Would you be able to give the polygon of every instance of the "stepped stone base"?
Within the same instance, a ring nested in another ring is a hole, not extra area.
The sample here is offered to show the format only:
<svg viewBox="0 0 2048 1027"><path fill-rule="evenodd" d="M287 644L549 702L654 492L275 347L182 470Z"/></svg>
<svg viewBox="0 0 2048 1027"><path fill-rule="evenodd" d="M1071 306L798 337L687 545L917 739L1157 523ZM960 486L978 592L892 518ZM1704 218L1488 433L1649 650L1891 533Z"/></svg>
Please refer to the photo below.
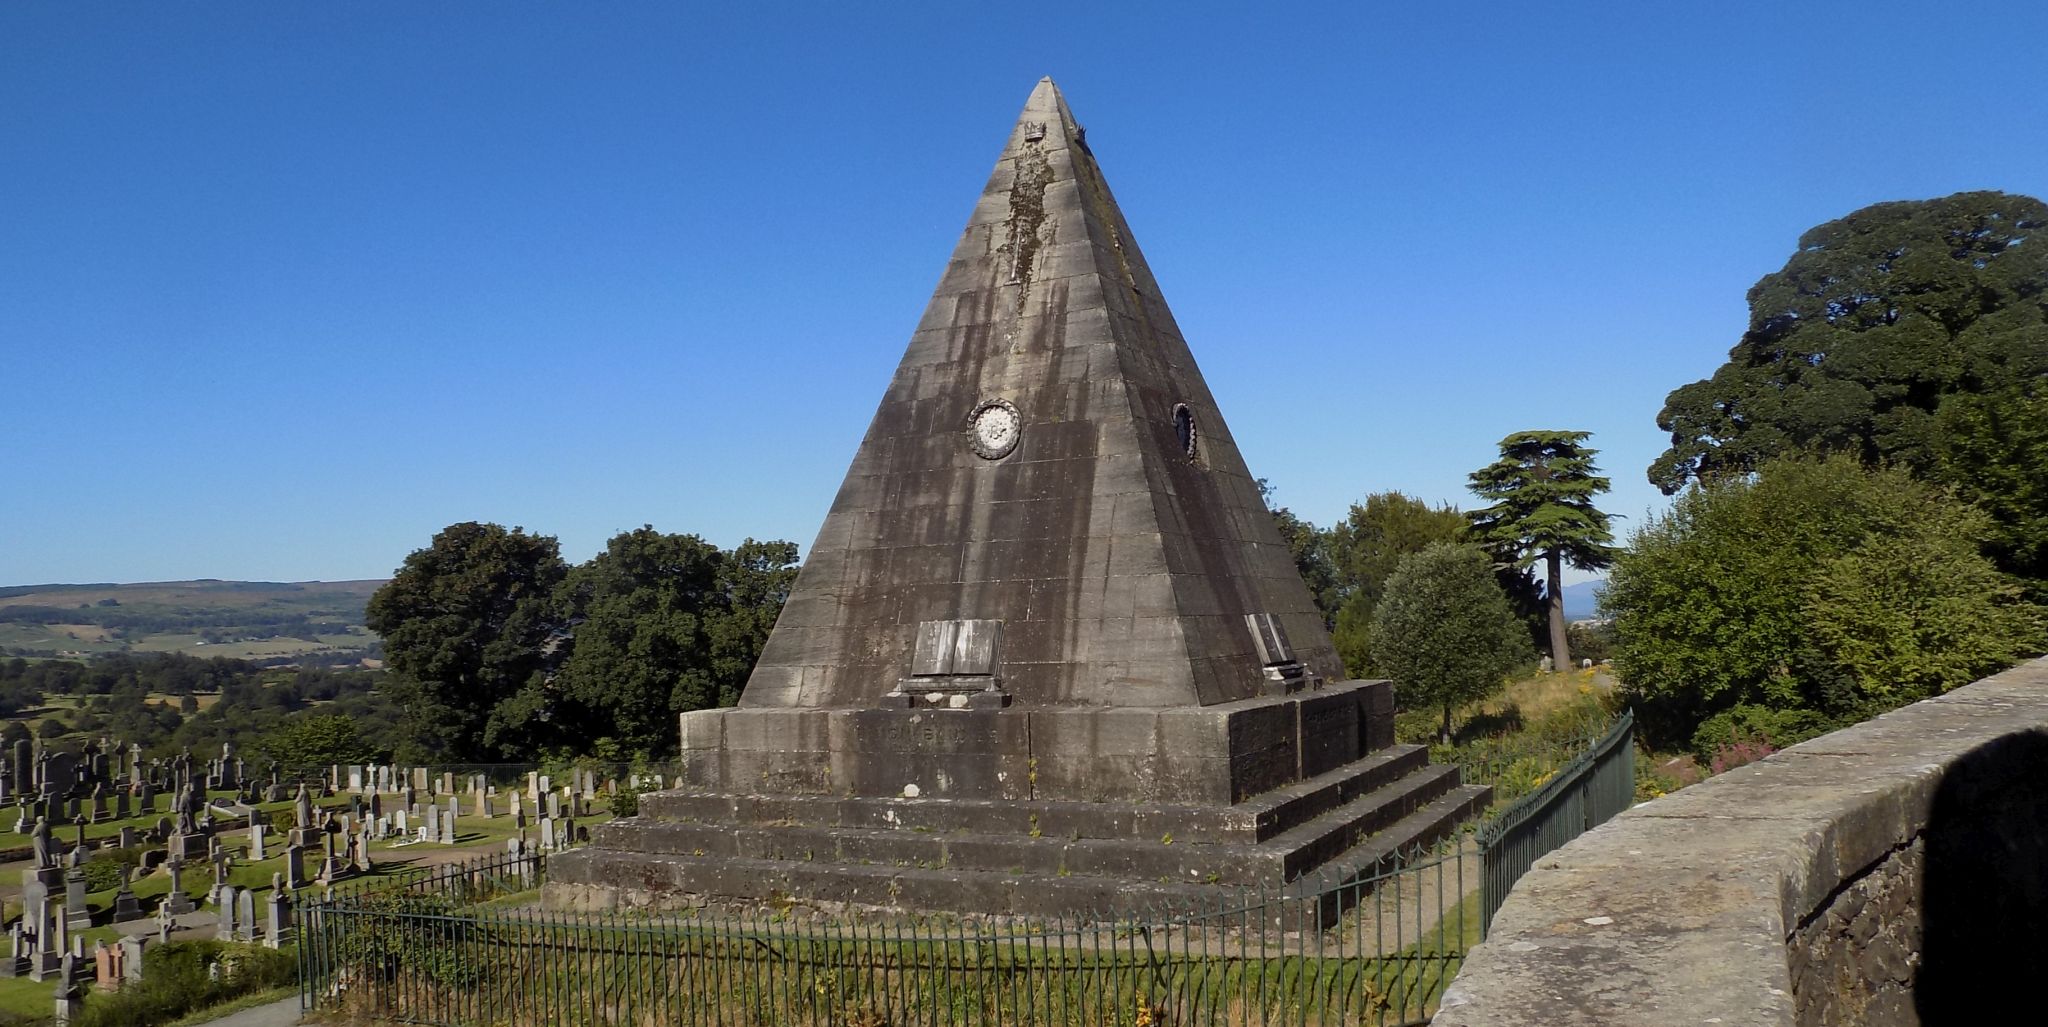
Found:
<svg viewBox="0 0 2048 1027"><path fill-rule="evenodd" d="M642 796L640 816L595 827L591 847L552 857L545 900L552 908L679 908L715 901L785 898L825 904L1029 916L1126 913L1212 907L1249 887L1306 896L1376 871L1395 853L1446 836L1490 799L1490 788L1462 786L1456 768L1430 765L1421 746L1391 744L1391 690L1387 682L1346 682L1314 692L1188 710L731 710L689 715L686 789ZM1334 919L1341 903L1327 902L1319 916Z"/></svg>
<svg viewBox="0 0 2048 1027"><path fill-rule="evenodd" d="M689 712L681 717L683 775L689 788L739 795L802 795L1230 804L1336 768L1392 743L1392 685L1386 681L1351 681L1307 692L1195 707L1140 708L1044 707L989 709L743 708Z"/></svg>

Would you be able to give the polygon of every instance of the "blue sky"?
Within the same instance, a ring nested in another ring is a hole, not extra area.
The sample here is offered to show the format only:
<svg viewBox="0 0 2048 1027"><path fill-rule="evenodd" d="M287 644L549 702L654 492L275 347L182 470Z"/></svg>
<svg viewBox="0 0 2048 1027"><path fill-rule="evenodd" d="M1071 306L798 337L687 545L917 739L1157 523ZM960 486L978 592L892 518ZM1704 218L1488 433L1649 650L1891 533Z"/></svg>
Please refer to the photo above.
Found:
<svg viewBox="0 0 2048 1027"><path fill-rule="evenodd" d="M1745 327L1745 289L1784 262L1802 230L1872 202L1987 188L2048 196L2048 4L1992 3L1131 5L159 4L10 3L0 7L0 340L8 443L0 449L0 584L207 577L281 580L382 577L448 522L484 519L558 535L573 560L642 522L731 544L747 536L810 541L1018 110L1038 77L1053 75L1075 110L1251 465L1297 513L1327 525L1368 492L1390 488L1470 506L1464 480L1512 430L1590 429L1616 485L1605 506L1635 523L1662 503L1643 471L1666 443L1653 421L1667 391L1712 372Z"/></svg>

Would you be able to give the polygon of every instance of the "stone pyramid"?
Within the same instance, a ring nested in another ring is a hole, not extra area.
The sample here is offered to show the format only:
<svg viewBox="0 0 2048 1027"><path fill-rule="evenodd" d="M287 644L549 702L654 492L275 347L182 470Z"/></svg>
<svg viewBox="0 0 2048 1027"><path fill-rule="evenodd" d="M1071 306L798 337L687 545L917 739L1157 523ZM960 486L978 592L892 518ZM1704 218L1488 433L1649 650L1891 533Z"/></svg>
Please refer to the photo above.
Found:
<svg viewBox="0 0 2048 1027"><path fill-rule="evenodd" d="M1213 704L1263 694L1267 684L1246 614L1266 614L1278 621L1304 667L1327 679L1344 676L1317 610L1085 139L1049 78L1035 87L899 365L740 703L746 707L871 706L904 675L921 623L958 620L1000 621L1000 685L1019 705L1161 707ZM984 443L974 428L989 419L1015 423L1012 436Z"/></svg>
<svg viewBox="0 0 2048 1027"><path fill-rule="evenodd" d="M681 716L682 788L643 797L640 817L599 827L594 846L556 859L547 898L555 906L668 905L696 896L788 896L865 904L1023 913L1106 909L1220 886L1271 885L1364 872L1398 847L1439 836L1488 797L1414 746L1393 745L1391 683L1346 680L1326 630L1073 115L1049 78L1035 87L879 407L737 708Z"/></svg>

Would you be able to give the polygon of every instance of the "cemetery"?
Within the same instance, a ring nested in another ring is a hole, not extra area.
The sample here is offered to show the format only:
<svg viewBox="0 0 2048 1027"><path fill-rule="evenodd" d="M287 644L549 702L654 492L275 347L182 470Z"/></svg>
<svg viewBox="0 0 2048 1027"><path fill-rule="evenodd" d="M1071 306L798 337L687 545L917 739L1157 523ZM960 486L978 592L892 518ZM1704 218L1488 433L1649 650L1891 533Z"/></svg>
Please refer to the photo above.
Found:
<svg viewBox="0 0 2048 1027"><path fill-rule="evenodd" d="M69 988L111 989L140 976L145 947L173 940L209 939L278 949L294 942L297 906L341 883L361 887L425 867L476 858L480 853L536 856L586 842L590 828L611 820L614 797L663 784L655 772L614 774L573 768L554 778L540 768L495 767L484 773L388 765L329 766L286 773L279 766L253 767L228 745L217 756L144 759L139 748L101 739L75 753L43 750L24 740L0 757L0 801L7 805L0 861L20 868L19 894L5 888L8 936L0 960L0 1010L43 1016Z"/></svg>

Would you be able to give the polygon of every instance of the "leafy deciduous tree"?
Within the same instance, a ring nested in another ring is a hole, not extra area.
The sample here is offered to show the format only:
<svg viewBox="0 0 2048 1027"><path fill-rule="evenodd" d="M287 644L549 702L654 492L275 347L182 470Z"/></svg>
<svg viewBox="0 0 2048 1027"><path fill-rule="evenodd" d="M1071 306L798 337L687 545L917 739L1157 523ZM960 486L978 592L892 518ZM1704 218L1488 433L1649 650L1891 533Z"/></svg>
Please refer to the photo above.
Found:
<svg viewBox="0 0 2048 1027"><path fill-rule="evenodd" d="M676 713L734 703L794 580L796 547L788 542L747 542L727 553L696 536L663 534L647 526L612 538L603 553L571 571L561 587L561 605L571 612L571 640L552 689L584 722L583 739L606 735L629 751L660 754L675 746Z"/></svg>
<svg viewBox="0 0 2048 1027"><path fill-rule="evenodd" d="M316 714L290 718L263 736L255 747L258 754L288 767L309 768L376 762L383 756L376 747L364 739L353 718L339 714Z"/></svg>
<svg viewBox="0 0 2048 1027"><path fill-rule="evenodd" d="M1333 574L1334 596L1333 641L1348 669L1355 675L1391 673L1391 669L1373 653L1371 645L1373 614L1386 591L1387 583L1402 560L1437 543L1454 542L1465 537L1466 519L1450 504L1433 506L1398 491L1370 493L1361 504L1353 504L1345 518L1329 529L1327 547Z"/></svg>
<svg viewBox="0 0 2048 1027"><path fill-rule="evenodd" d="M567 572L555 539L493 524L463 522L440 531L428 547L411 553L390 581L373 594L366 608L366 625L382 636L388 666L387 687L406 710L408 733L424 754L459 760L489 760L518 750L544 676L549 650L561 627L551 596Z"/></svg>
<svg viewBox="0 0 2048 1027"><path fill-rule="evenodd" d="M1514 433L1500 442L1500 459L1469 476L1473 492L1493 504L1470 514L1474 537L1503 563L1525 569L1541 558L1546 568L1545 589L1548 611L1549 647L1555 669L1564 670L1571 662L1563 606L1561 574L1564 564L1583 570L1602 569L1610 564L1614 553L1608 516L1593 506L1593 498L1609 488L1609 479L1599 475L1593 459L1597 451L1584 445L1588 432L1543 430Z"/></svg>
<svg viewBox="0 0 2048 1027"><path fill-rule="evenodd" d="M1508 674L1530 656L1528 640L1495 580L1491 564L1484 553L1469 545L1438 543L1403 558L1387 582L1385 595L1375 610L1370 642L1376 658L1397 676L1397 696L1407 705L1442 707L1442 736L1449 741L1454 707L1489 696L1502 687Z"/></svg>
<svg viewBox="0 0 2048 1027"><path fill-rule="evenodd" d="M2043 646L2041 614L1999 577L1977 548L1989 525L1981 511L1899 469L1863 469L1852 456L1818 460L1768 462L1753 479L1729 478L1700 483L1683 493L1670 511L1639 528L1618 557L1601 598L1602 609L1616 620L1615 665L1650 733L1667 743L1685 741L1711 717L1743 706L1773 711L1813 710L1832 722L1855 719L1968 682Z"/></svg>

